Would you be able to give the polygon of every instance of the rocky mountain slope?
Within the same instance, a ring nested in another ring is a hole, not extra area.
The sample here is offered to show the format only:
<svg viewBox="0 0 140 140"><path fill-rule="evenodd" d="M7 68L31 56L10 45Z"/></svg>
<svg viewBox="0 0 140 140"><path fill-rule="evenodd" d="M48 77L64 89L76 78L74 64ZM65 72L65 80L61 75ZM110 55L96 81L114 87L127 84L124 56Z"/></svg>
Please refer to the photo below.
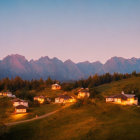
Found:
<svg viewBox="0 0 140 140"><path fill-rule="evenodd" d="M70 60L63 62L57 58L52 58L51 60L48 56L44 57L41 57L41 58L37 60L33 60L29 61L23 56L17 54L15 55L10 55L6 57L2 60L0 62L0 79L7 77L11 78L17 76L19 76L25 79L29 80L34 79L38 79L42 78L46 80L49 75L52 79L63 80L77 80L82 78L86 78L91 75L93 75L96 73L101 74L109 72L110 73L118 72L119 73L130 73L134 71L135 70L140 73L140 59L135 58L127 59L119 57L113 57L110 59L104 64L100 63L99 61L91 63L87 61L78 63L77 64L73 62Z"/></svg>

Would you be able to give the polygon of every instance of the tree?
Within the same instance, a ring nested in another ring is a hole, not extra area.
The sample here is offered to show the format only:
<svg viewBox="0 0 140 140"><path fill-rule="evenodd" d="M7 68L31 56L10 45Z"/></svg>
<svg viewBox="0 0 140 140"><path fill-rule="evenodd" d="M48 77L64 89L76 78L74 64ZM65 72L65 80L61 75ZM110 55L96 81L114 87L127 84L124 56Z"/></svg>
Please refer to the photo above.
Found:
<svg viewBox="0 0 140 140"><path fill-rule="evenodd" d="M137 75L136 71L133 71L132 74L132 76L137 76Z"/></svg>
<svg viewBox="0 0 140 140"><path fill-rule="evenodd" d="M94 88L93 88L89 90L90 94L90 98L94 98L95 96L99 94L99 92Z"/></svg>
<svg viewBox="0 0 140 140"><path fill-rule="evenodd" d="M49 86L53 84L53 82L49 76L48 79L47 78L46 83L47 87L49 84Z"/></svg>

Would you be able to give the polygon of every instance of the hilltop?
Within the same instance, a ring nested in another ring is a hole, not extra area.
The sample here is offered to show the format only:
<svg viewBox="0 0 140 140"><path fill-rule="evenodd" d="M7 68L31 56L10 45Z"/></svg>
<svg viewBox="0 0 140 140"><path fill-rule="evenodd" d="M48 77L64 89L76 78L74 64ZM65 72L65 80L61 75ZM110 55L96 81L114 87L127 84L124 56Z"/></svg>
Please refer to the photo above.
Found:
<svg viewBox="0 0 140 140"><path fill-rule="evenodd" d="M139 140L140 136L139 130L140 128L140 108L136 106L124 106L112 104L110 103L106 104L104 96L112 95L120 92L127 89L128 91L132 89L137 89L136 93L138 97L140 94L140 77L135 77L126 79L95 87L99 93L94 98L92 103L85 104L79 107L70 107L63 110L47 118L33 122L23 124L15 126L10 128L9 132L0 138L3 140L13 139L16 140L20 139L23 140L25 139L30 140L34 139L35 140L57 140L55 139L62 140L102 140L110 140L108 139L115 140L126 140L124 139L130 140L134 139L135 140ZM72 91L68 94L73 94Z"/></svg>

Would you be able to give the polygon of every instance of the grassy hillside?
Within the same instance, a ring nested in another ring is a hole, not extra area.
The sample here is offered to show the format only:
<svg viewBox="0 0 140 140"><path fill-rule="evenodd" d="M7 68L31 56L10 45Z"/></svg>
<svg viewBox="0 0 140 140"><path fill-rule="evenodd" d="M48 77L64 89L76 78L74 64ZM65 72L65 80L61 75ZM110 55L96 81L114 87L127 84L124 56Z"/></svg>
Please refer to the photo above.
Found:
<svg viewBox="0 0 140 140"><path fill-rule="evenodd" d="M24 114L15 114L14 112L14 108L11 101L12 99L5 97L0 96L0 122L7 123L7 122L11 122L33 118L37 115L39 116L53 111L59 108L61 108L61 105L53 104L43 104L38 106L37 104L37 106L33 106L33 102L29 101L29 106L28 113ZM41 95L48 96L52 98L54 98L59 95L63 93L64 92L60 90L56 91L52 91L51 89L46 89L44 90L39 92L37 91L28 91L28 93L32 93L32 92L36 94L34 95Z"/></svg>
<svg viewBox="0 0 140 140"><path fill-rule="evenodd" d="M139 131L140 129L140 108L137 106L124 106L112 104L110 103L106 104L103 97L114 94L119 93L124 89L130 89L137 88L137 95L139 95L140 82L140 78L132 78L125 80L114 82L100 86L96 88L99 92L95 99L94 103L86 104L78 108L70 107L63 110L47 118L40 120L11 127L7 133L0 138L2 140L40 140L78 140L140 140L140 135Z"/></svg>
<svg viewBox="0 0 140 140"><path fill-rule="evenodd" d="M6 119L9 118L10 114L14 111L14 109L11 102L9 98L5 97L0 97L0 113L1 111L0 116L0 122L5 122Z"/></svg>
<svg viewBox="0 0 140 140"><path fill-rule="evenodd" d="M45 88L47 89L37 92L36 91L36 95L41 95L46 96L52 98L54 98L58 96L59 95L63 94L67 94L71 96L75 96L76 97L74 93L78 90L76 89L75 89L71 91L66 91L68 92L61 90L52 90L49 88ZM34 92L35 92L35 91L34 90Z"/></svg>
<svg viewBox="0 0 140 140"><path fill-rule="evenodd" d="M136 90L135 94L139 96L140 94L140 77L134 77L132 78L123 80L115 82L109 83L111 84L106 84L99 86L96 88L100 93L102 96L107 96L115 94L118 94L122 92L123 91L125 91L127 94L127 92L131 92L131 91L136 89Z"/></svg>
<svg viewBox="0 0 140 140"><path fill-rule="evenodd" d="M46 89L36 93L37 95L41 95L46 96L53 98L59 95L64 93L64 91L60 90L51 90L51 88L46 88Z"/></svg>
<svg viewBox="0 0 140 140"><path fill-rule="evenodd" d="M31 107L28 109L28 113L24 114L15 114L14 112L14 108L9 98L3 97L5 98L0 98L0 122L6 123L9 122L13 122L21 120L25 120L28 119L33 118L37 115L39 116L53 111L59 108L61 108L61 106L56 104L44 104L37 107Z"/></svg>

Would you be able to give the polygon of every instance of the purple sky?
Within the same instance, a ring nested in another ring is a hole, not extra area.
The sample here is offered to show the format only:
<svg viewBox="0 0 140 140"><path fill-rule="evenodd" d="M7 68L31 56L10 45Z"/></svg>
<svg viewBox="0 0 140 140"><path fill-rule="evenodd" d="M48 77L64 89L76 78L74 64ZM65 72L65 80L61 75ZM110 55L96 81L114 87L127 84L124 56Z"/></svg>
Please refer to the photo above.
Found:
<svg viewBox="0 0 140 140"><path fill-rule="evenodd" d="M64 61L71 58L74 62L85 61L87 60L92 62L98 60L104 62L111 57L115 56L119 56L127 58L136 57L140 57L140 0L1 0L0 3L0 60L4 57L9 54L19 54L23 55L28 59L37 59L42 56L57 57Z"/></svg>

